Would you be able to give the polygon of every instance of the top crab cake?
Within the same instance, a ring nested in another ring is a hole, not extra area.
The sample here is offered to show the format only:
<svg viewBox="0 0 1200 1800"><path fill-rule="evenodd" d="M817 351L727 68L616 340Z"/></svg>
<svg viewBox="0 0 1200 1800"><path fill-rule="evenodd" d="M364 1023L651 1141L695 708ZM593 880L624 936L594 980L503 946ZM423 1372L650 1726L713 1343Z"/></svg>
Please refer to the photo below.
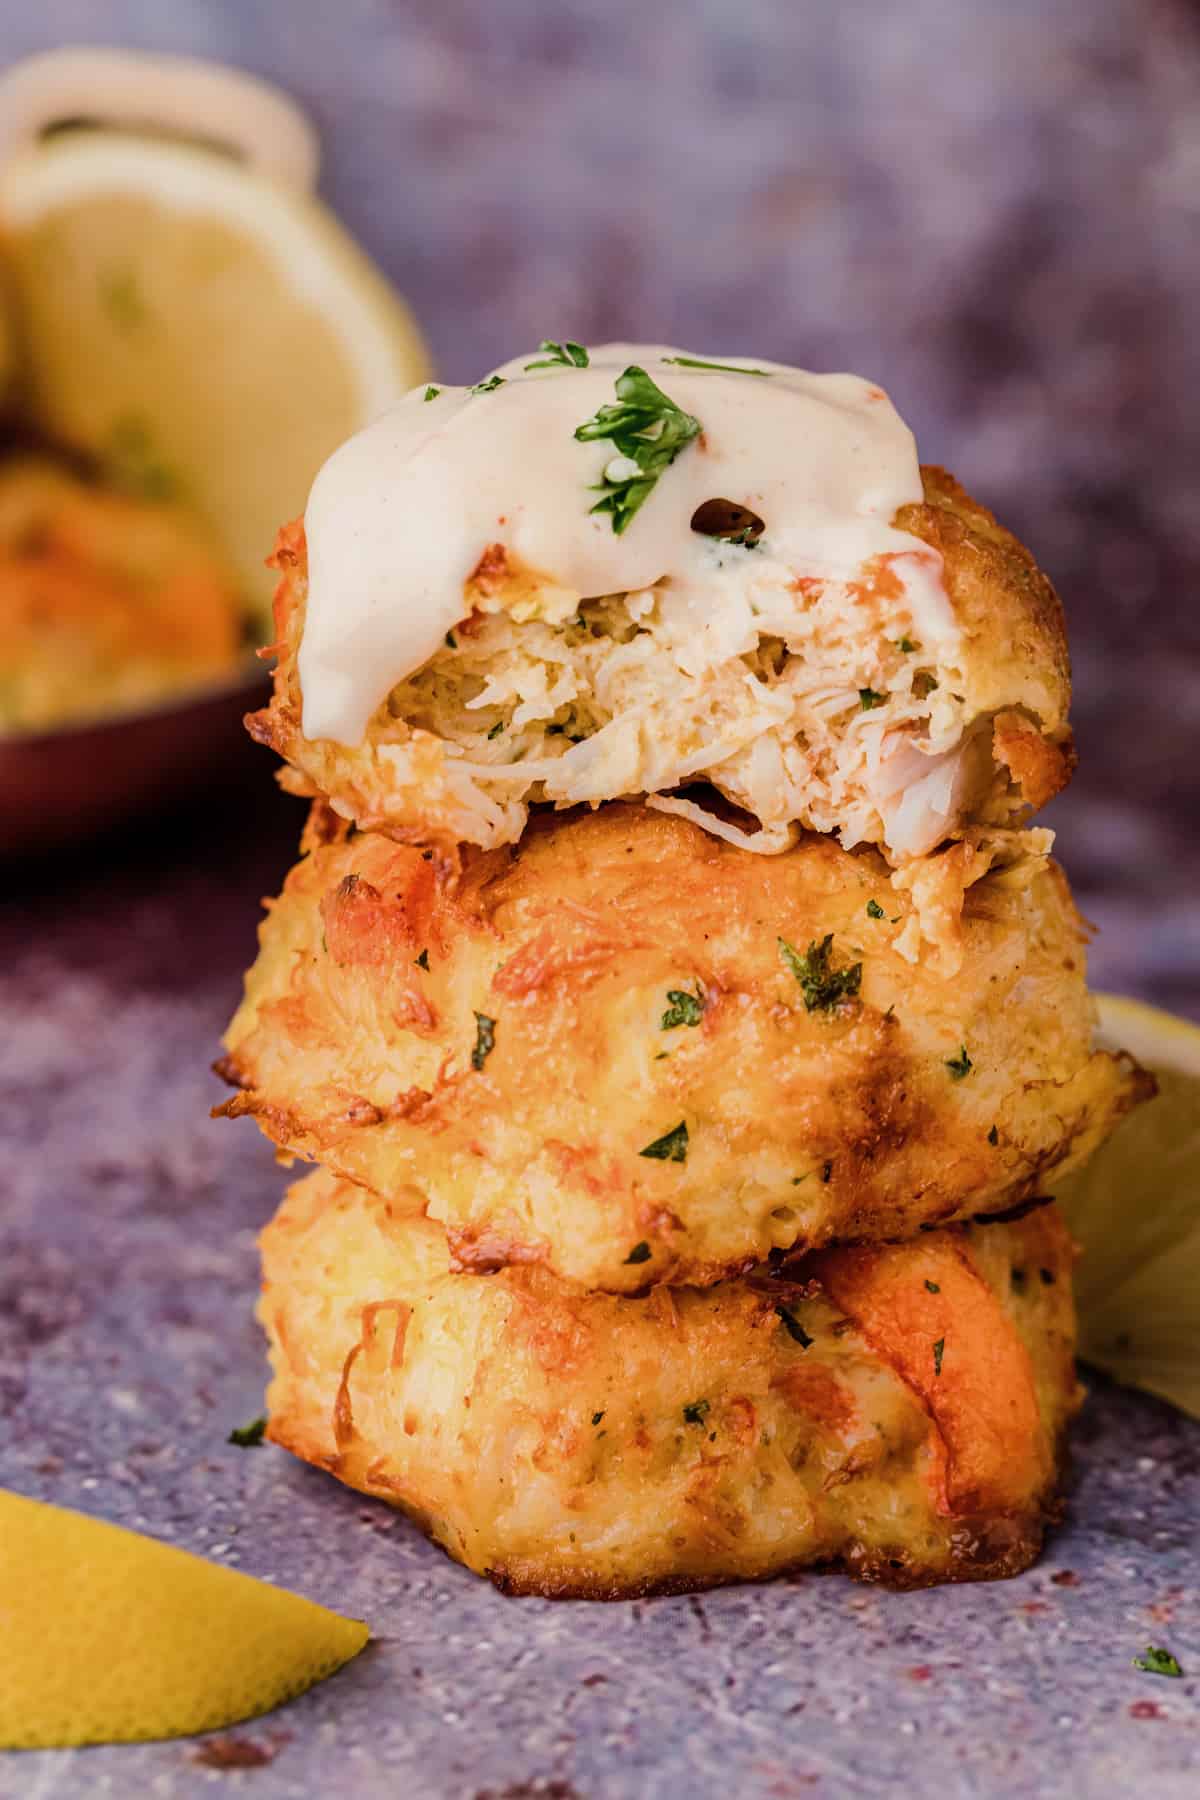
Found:
<svg viewBox="0 0 1200 1800"><path fill-rule="evenodd" d="M971 825L1004 832L1057 792L1070 774L1069 671L1060 602L1028 552L945 472L919 466L914 439L880 387L850 374L813 375L777 364L706 360L655 346L546 345L472 388L425 387L339 449L316 478L305 517L279 535L275 697L249 728L290 762L289 787L328 796L341 816L411 843L492 847L519 839L532 802L562 807L642 795L755 852L782 852L802 827L878 848L902 872ZM712 785L745 816L732 821L676 794L698 780Z"/></svg>

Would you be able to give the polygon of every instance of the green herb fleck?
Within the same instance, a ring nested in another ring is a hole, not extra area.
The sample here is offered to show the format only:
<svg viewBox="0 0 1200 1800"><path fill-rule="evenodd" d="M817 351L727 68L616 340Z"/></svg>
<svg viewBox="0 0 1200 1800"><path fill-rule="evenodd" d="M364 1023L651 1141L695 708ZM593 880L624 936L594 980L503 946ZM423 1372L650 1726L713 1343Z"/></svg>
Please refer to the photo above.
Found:
<svg viewBox="0 0 1200 1800"><path fill-rule="evenodd" d="M792 1178L792 1185L797 1186L803 1183L807 1178L807 1174L802 1174Z"/></svg>
<svg viewBox="0 0 1200 1800"><path fill-rule="evenodd" d="M919 647L906 635L900 638L896 643L896 647L902 654L909 654L914 652Z"/></svg>
<svg viewBox="0 0 1200 1800"><path fill-rule="evenodd" d="M599 1424L603 1419L605 1415L604 1410L599 1410L592 1414L591 1422L593 1427Z"/></svg>
<svg viewBox="0 0 1200 1800"><path fill-rule="evenodd" d="M951 1059L946 1059L945 1066L955 1081L960 1081L966 1077L974 1066L964 1043L961 1048L958 1056Z"/></svg>
<svg viewBox="0 0 1200 1800"><path fill-rule="evenodd" d="M470 395L480 395L494 391L501 385L505 385L505 379L498 374L494 374L469 388Z"/></svg>
<svg viewBox="0 0 1200 1800"><path fill-rule="evenodd" d="M424 402L428 403L438 396L441 391L441 387L431 384L426 386L423 397Z"/></svg>
<svg viewBox="0 0 1200 1800"><path fill-rule="evenodd" d="M589 353L582 345L569 341L561 343L550 340L542 340L538 348L545 354L543 358L524 365L525 371L559 366L579 368L589 367Z"/></svg>
<svg viewBox="0 0 1200 1800"><path fill-rule="evenodd" d="M942 1366L945 1344L945 1339L941 1338L933 1344L933 1360L935 1377L940 1377Z"/></svg>
<svg viewBox="0 0 1200 1800"><path fill-rule="evenodd" d="M868 900L866 908L867 916L874 920L882 919L886 916L884 910L874 898Z"/></svg>
<svg viewBox="0 0 1200 1800"><path fill-rule="evenodd" d="M821 1179L824 1184L830 1183L834 1165L832 1160L828 1160L823 1163Z"/></svg>
<svg viewBox="0 0 1200 1800"><path fill-rule="evenodd" d="M133 271L126 269L114 271L100 280L99 297L102 308L121 331L133 331L145 321L146 309Z"/></svg>
<svg viewBox="0 0 1200 1800"><path fill-rule="evenodd" d="M785 1305L779 1304L775 1309L777 1315L785 1327L788 1333L802 1348L807 1349L814 1341L793 1313Z"/></svg>
<svg viewBox="0 0 1200 1800"><path fill-rule="evenodd" d="M639 1152L640 1156L656 1160L684 1163L687 1157L688 1143L688 1132L686 1122L681 1121L676 1127L651 1143Z"/></svg>
<svg viewBox="0 0 1200 1800"><path fill-rule="evenodd" d="M940 1292L940 1285L926 1278L924 1283L926 1290L932 1294L936 1294Z"/></svg>
<svg viewBox="0 0 1200 1800"><path fill-rule="evenodd" d="M603 497L590 508L592 513L609 513L615 535L623 533L655 487L657 481L684 448L702 432L700 421L677 406L638 365L630 365L614 383L618 402L606 404L575 430L575 438L582 442L611 440L619 457L635 466L610 478L607 468L597 490Z"/></svg>
<svg viewBox="0 0 1200 1800"><path fill-rule="evenodd" d="M649 1261L652 1253L648 1242L643 1241L636 1244L624 1261L626 1265L636 1265Z"/></svg>
<svg viewBox="0 0 1200 1800"><path fill-rule="evenodd" d="M1136 1657L1132 1659L1132 1666L1144 1672L1167 1677L1176 1678L1182 1677L1183 1671L1176 1657L1167 1649L1148 1645L1144 1657Z"/></svg>
<svg viewBox="0 0 1200 1800"><path fill-rule="evenodd" d="M811 941L803 957L781 936L777 940L780 957L800 985L807 1011L821 1010L830 1011L859 994L863 963L858 962L835 971L829 966L834 934L828 933L821 942Z"/></svg>
<svg viewBox="0 0 1200 1800"><path fill-rule="evenodd" d="M683 1406L683 1417L686 1423L693 1425L702 1425L711 1409L709 1400L703 1398Z"/></svg>
<svg viewBox="0 0 1200 1800"><path fill-rule="evenodd" d="M418 956L415 960L416 965L424 970L428 971L430 966L428 949L426 947Z"/></svg>
<svg viewBox="0 0 1200 1800"><path fill-rule="evenodd" d="M114 421L103 456L104 472L116 487L148 500L165 501L177 496L179 488L176 478L157 455L149 429L144 421L132 414Z"/></svg>
<svg viewBox="0 0 1200 1800"><path fill-rule="evenodd" d="M703 1000L698 987L696 994L683 990L667 990L667 996L670 1006L661 1016L660 1029L669 1030L682 1026L695 1027L700 1024L704 1011Z"/></svg>
<svg viewBox="0 0 1200 1800"><path fill-rule="evenodd" d="M227 1442L241 1448L257 1447L262 1444L267 1422L265 1416L260 1416L244 1426L235 1428L230 1431Z"/></svg>
<svg viewBox="0 0 1200 1800"><path fill-rule="evenodd" d="M690 368L727 372L767 378L771 378L774 372L755 367L745 367L680 355L661 358L664 363Z"/></svg>
<svg viewBox="0 0 1200 1800"><path fill-rule="evenodd" d="M887 694L878 692L869 687L858 689L861 711L869 711L885 704L889 697Z"/></svg>
<svg viewBox="0 0 1200 1800"><path fill-rule="evenodd" d="M994 1146L998 1145L999 1139L998 1127L994 1123L987 1135L987 1140L990 1145Z"/></svg>
<svg viewBox="0 0 1200 1800"><path fill-rule="evenodd" d="M487 740L492 741L504 732L505 726L503 721L497 721L490 729L487 734Z"/></svg>
<svg viewBox="0 0 1200 1800"><path fill-rule="evenodd" d="M481 1070L495 1046L495 1020L476 1011L474 1015L477 1025L477 1040L470 1059L475 1070Z"/></svg>

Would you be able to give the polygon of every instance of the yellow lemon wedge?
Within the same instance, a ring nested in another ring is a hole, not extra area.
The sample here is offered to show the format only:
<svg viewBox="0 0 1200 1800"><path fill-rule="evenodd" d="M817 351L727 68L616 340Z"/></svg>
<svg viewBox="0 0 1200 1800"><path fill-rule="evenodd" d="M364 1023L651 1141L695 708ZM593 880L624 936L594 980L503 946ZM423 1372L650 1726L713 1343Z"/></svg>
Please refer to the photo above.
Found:
<svg viewBox="0 0 1200 1800"><path fill-rule="evenodd" d="M0 172L0 240L25 412L48 437L96 457L108 478L151 497L177 497L205 517L232 558L266 635L272 578L262 566L278 525L302 511L314 473L335 447L428 374L426 349L411 316L387 281L323 205L304 189L207 146L104 128L78 128L18 148Z"/></svg>
<svg viewBox="0 0 1200 1800"><path fill-rule="evenodd" d="M69 1511L0 1491L0 1749L35 1749L168 1738L224 1728L287 1702L338 1669L364 1647L368 1629L300 1597L149 1538Z"/></svg>
<svg viewBox="0 0 1200 1800"><path fill-rule="evenodd" d="M1133 1112L1085 1167L1055 1188L1083 1253L1076 1271L1081 1356L1128 1385L1142 1387L1200 1418L1200 1027L1131 999L1099 995L1100 1047L1128 1050L1158 1078L1159 1095Z"/></svg>

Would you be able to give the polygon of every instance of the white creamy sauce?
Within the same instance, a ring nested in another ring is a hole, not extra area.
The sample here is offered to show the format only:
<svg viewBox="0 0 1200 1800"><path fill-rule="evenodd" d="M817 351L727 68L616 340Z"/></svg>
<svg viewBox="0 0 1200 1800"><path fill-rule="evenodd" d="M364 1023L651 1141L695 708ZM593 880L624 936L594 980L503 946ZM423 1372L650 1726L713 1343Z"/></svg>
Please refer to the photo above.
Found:
<svg viewBox="0 0 1200 1800"><path fill-rule="evenodd" d="M394 686L426 663L469 610L463 588L490 545L502 544L511 562L587 599L667 584L685 592L697 618L720 612L723 585L741 583L747 558L715 558L712 540L690 529L695 508L716 497L750 508L766 522L762 545L790 577L849 582L874 558L888 556L905 589L915 632L927 647L946 646L957 634L935 551L889 522L899 507L923 498L914 436L879 387L851 374L811 374L781 365L724 358L766 375L682 367L663 359L686 353L649 345L612 345L593 350L589 368L522 369L532 352L501 369L503 384L485 393L445 386L428 402L422 387L339 449L318 473L305 512L310 589L299 663L305 736L359 744L371 715ZM699 419L703 432L683 449L620 535L608 514L590 512L616 448L610 441L577 442L574 429L616 399L615 381L630 364L640 365L677 406Z"/></svg>

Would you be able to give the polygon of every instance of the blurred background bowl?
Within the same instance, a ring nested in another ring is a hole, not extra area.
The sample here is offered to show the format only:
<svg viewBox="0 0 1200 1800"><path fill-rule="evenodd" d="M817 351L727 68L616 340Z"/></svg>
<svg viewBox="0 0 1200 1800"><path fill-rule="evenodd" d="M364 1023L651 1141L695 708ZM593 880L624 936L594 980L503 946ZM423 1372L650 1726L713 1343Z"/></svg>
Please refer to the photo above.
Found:
<svg viewBox="0 0 1200 1800"><path fill-rule="evenodd" d="M0 856L12 859L87 844L97 837L170 807L183 809L243 793L245 786L262 787L263 757L246 735L242 722L247 711L266 700L267 678L260 665L250 664L226 681L136 712L82 722L52 731L0 737Z"/></svg>

